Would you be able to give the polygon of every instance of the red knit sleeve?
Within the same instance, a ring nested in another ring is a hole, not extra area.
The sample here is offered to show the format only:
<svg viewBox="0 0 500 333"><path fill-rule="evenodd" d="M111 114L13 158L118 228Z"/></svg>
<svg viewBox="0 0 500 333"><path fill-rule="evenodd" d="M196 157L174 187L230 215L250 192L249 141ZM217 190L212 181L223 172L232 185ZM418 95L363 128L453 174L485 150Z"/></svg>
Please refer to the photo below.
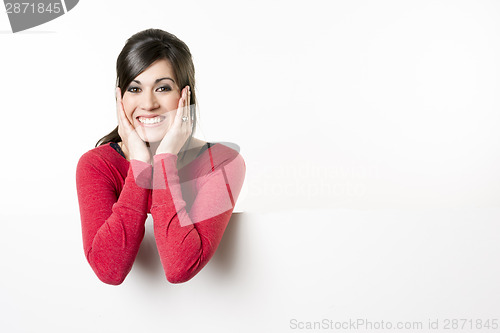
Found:
<svg viewBox="0 0 500 333"><path fill-rule="evenodd" d="M206 265L213 255L219 244L232 213L236 201L242 187L245 174L245 164L242 156L235 152L236 155L230 158L221 158L215 162L213 167L208 166L209 172L195 180L197 193L189 213L186 210L186 204L183 198L176 165L178 156L171 154L162 154L154 156L153 192L151 212L153 216L155 239L167 280L172 283L180 283L188 281L193 277Z"/></svg>
<svg viewBox="0 0 500 333"><path fill-rule="evenodd" d="M87 260L97 276L102 282L113 285L121 284L131 269L139 249L145 230L144 225L147 216L149 189L138 187L134 181L133 170L142 169L141 178L147 177L148 169L141 165L134 167L134 163L143 163L132 160L121 193L109 170L108 162L98 155L88 152L81 157L78 163L76 175L77 192L80 210L84 250ZM150 164L149 175L151 180L152 167Z"/></svg>

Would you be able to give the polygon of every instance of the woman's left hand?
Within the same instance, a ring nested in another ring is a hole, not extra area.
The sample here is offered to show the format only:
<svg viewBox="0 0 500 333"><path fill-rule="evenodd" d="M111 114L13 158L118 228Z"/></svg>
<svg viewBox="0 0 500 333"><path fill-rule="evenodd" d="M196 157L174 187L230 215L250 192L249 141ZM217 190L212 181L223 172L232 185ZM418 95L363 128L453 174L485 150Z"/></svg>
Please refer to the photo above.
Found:
<svg viewBox="0 0 500 333"><path fill-rule="evenodd" d="M179 99L178 106L173 124L167 132L161 142L156 151L156 154L169 153L174 155L178 154L180 150L184 145L186 141L190 136L192 131L192 121L190 113L190 98L191 94L189 86L186 86L181 92L181 98ZM187 122L182 120L183 117L188 117Z"/></svg>

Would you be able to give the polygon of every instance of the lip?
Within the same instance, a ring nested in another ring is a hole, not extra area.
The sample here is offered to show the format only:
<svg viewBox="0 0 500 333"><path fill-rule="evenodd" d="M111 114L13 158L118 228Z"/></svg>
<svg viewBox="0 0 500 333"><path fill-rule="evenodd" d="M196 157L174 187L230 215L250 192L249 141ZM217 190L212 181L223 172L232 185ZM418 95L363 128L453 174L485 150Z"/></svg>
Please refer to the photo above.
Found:
<svg viewBox="0 0 500 333"><path fill-rule="evenodd" d="M156 127L162 125L164 120L166 119L166 117L161 115L141 115L136 117L137 122L141 125L139 126L148 127ZM160 119L160 121L156 123L149 124L143 123L138 119L141 118L147 118L149 119L156 118L159 117Z"/></svg>

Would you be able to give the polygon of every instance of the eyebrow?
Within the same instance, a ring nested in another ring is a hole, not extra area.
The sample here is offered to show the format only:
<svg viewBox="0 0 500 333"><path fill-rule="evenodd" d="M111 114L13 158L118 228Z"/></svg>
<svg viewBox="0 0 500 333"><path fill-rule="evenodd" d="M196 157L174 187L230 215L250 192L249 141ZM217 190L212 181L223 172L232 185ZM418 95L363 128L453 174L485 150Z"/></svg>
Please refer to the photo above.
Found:
<svg viewBox="0 0 500 333"><path fill-rule="evenodd" d="M161 81L164 80L171 80L175 85L175 81L172 78L168 77L162 77L164 78L160 78L155 80L155 84L156 84ZM142 83L138 80L133 80L131 81L138 83L136 84L140 84Z"/></svg>

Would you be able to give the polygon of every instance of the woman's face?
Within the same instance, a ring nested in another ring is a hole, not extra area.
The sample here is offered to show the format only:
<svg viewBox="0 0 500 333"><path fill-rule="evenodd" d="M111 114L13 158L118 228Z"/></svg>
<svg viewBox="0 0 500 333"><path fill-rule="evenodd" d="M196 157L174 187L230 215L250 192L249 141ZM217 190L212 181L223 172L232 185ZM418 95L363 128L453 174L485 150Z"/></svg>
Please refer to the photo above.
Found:
<svg viewBox="0 0 500 333"><path fill-rule="evenodd" d="M174 121L177 108L180 97L180 90L175 79L173 70L169 61L165 59L161 59L156 61L134 79L125 90L122 101L125 113L127 117L143 141L150 142L156 142L161 141Z"/></svg>

